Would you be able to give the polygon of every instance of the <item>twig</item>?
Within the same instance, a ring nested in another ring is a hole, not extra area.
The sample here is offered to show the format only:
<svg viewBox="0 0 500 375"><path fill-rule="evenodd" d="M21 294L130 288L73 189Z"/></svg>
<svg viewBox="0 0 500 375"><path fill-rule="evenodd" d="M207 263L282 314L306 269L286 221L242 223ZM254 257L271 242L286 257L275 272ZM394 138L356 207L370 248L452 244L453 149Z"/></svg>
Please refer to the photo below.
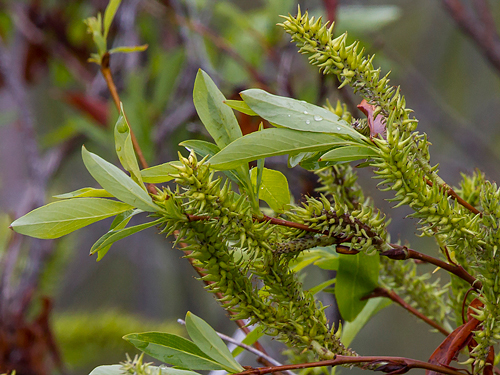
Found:
<svg viewBox="0 0 500 375"><path fill-rule="evenodd" d="M109 90L113 99L116 108L119 114L121 111L120 99L115 85L113 80L112 75L110 68L109 61L110 55L106 52L102 59L101 64L101 72L107 84ZM148 164L144 156L141 148L131 127L130 128L130 133L133 146L138 158L143 169L148 168ZM147 186L148 191L152 194L156 194L156 189L154 184L148 183Z"/></svg>
<svg viewBox="0 0 500 375"><path fill-rule="evenodd" d="M401 306L409 312L425 322L442 333L447 337L450 333L438 323L421 313L413 307L407 303L398 295L394 291L385 289L381 287L377 287L367 296L361 299L368 299L378 297L384 297L390 299Z"/></svg>
<svg viewBox="0 0 500 375"><path fill-rule="evenodd" d="M461 205L466 208L470 211L475 214L478 214L482 216L482 213L469 203L462 198L450 187L446 185L442 186L439 186L439 189L444 189L447 195L453 198ZM433 182L427 179L425 179L426 184L430 186L431 187L433 186Z"/></svg>
<svg viewBox="0 0 500 375"><path fill-rule="evenodd" d="M408 248L405 246L394 244L389 244L394 248L380 254L394 260L417 259L437 266L455 275L468 282L474 289L479 290L482 288L482 283L470 274L461 266L454 265L433 257Z"/></svg>
<svg viewBox="0 0 500 375"><path fill-rule="evenodd" d="M404 357L376 356L349 356L337 355L334 359L316 362L261 368L255 368L247 370L236 375L262 375L278 371L300 369L327 366L335 366L347 364L365 363L369 366L377 366L377 370L397 374L402 374L414 368L419 368L433 371L444 374L453 375L463 375L463 373L448 366L443 366Z"/></svg>
<svg viewBox="0 0 500 375"><path fill-rule="evenodd" d="M455 21L459 27L465 34L471 38L481 52L495 69L500 72L500 39L498 34L495 30L491 28L491 21L485 24L482 22L475 19L466 9L460 0L442 0L444 5L448 12ZM484 17L485 12L483 8L480 17ZM485 2L481 6L486 7Z"/></svg>

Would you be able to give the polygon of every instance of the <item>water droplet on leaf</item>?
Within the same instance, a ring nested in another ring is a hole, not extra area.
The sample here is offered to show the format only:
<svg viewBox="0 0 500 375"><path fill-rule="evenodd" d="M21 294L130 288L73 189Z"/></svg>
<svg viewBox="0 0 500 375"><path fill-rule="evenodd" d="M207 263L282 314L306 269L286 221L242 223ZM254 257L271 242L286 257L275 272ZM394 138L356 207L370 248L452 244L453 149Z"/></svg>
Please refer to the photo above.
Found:
<svg viewBox="0 0 500 375"><path fill-rule="evenodd" d="M116 146L116 151L119 152L121 151L121 147L119 145L117 148Z"/></svg>
<svg viewBox="0 0 500 375"><path fill-rule="evenodd" d="M337 127L337 130L341 130L341 128L339 127Z"/></svg>
<svg viewBox="0 0 500 375"><path fill-rule="evenodd" d="M128 130L128 128L125 122L119 124L117 124L116 128L119 133L126 133Z"/></svg>
<svg viewBox="0 0 500 375"><path fill-rule="evenodd" d="M315 121L322 121L323 119L322 117L318 115L314 115L314 117L313 117Z"/></svg>
<svg viewBox="0 0 500 375"><path fill-rule="evenodd" d="M302 112L307 115L309 113L306 111Z"/></svg>
<svg viewBox="0 0 500 375"><path fill-rule="evenodd" d="M289 114L286 116L291 117L291 115Z"/></svg>
<svg viewBox="0 0 500 375"><path fill-rule="evenodd" d="M310 124L310 120L306 120L305 122L308 126Z"/></svg>

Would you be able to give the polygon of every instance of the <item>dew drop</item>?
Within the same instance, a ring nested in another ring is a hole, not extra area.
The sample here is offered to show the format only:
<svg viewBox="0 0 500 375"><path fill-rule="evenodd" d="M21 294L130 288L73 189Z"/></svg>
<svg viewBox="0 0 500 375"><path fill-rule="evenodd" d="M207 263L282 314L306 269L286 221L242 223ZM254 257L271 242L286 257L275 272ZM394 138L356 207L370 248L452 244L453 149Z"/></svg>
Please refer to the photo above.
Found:
<svg viewBox="0 0 500 375"><path fill-rule="evenodd" d="M306 111L302 112L307 115L309 113Z"/></svg>
<svg viewBox="0 0 500 375"><path fill-rule="evenodd" d="M291 115L289 114L286 116L291 117Z"/></svg>
<svg viewBox="0 0 500 375"><path fill-rule="evenodd" d="M116 128L119 133L126 133L128 129L127 125L124 123L122 123L118 125L117 124Z"/></svg>
<svg viewBox="0 0 500 375"><path fill-rule="evenodd" d="M337 130L341 130L341 128L339 127L337 127Z"/></svg>
<svg viewBox="0 0 500 375"><path fill-rule="evenodd" d="M310 124L310 120L306 120L305 122L308 126Z"/></svg>
<svg viewBox="0 0 500 375"><path fill-rule="evenodd" d="M322 117L318 115L314 115L314 117L313 117L315 121L322 121L323 119Z"/></svg>

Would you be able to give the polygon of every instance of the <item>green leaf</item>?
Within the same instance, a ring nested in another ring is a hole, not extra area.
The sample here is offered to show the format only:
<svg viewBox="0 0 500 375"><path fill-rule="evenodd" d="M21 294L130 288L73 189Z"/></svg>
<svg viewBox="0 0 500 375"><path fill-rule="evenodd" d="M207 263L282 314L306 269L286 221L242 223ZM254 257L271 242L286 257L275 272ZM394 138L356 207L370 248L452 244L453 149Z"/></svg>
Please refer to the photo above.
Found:
<svg viewBox="0 0 500 375"><path fill-rule="evenodd" d="M156 366L148 365L149 374L152 375L200 375L199 373L192 371L187 370L183 370L165 366ZM126 374L123 369L123 365L106 365L104 366L100 366L94 369L89 375L122 375Z"/></svg>
<svg viewBox="0 0 500 375"><path fill-rule="evenodd" d="M250 331L250 333L246 335L244 339L243 338L242 343L250 346L252 345L260 339L264 334L264 327L260 325ZM235 357L242 353L245 349L240 346L236 346L232 352L232 356Z"/></svg>
<svg viewBox="0 0 500 375"><path fill-rule="evenodd" d="M352 322L345 322L342 328L342 332L341 341L345 346L349 346L357 334L370 319L377 313L384 308L390 305L391 303L390 299L379 297L381 298L375 298L369 299L363 309Z"/></svg>
<svg viewBox="0 0 500 375"><path fill-rule="evenodd" d="M122 369L122 365L117 364L119 365L107 365L99 366L92 370L89 375L123 375L124 373Z"/></svg>
<svg viewBox="0 0 500 375"><path fill-rule="evenodd" d="M335 294L338 303L340 315L347 321L353 321L367 303L367 300L360 300L371 292L378 286L379 264L379 254L369 256L363 253L359 253L354 255L339 254L339 265L337 273L337 280Z"/></svg>
<svg viewBox="0 0 500 375"><path fill-rule="evenodd" d="M118 157L124 169L130 173L131 177L143 190L147 191L146 187L144 186L134 149L131 136L131 129L125 116L122 103L121 105L120 115L115 125L114 130L115 149Z"/></svg>
<svg viewBox="0 0 500 375"><path fill-rule="evenodd" d="M332 279L330 279L323 282L308 290L313 294L313 295L321 291L330 286L336 282L336 279L334 278Z"/></svg>
<svg viewBox="0 0 500 375"><path fill-rule="evenodd" d="M107 191L115 197L122 201L145 211L152 212L160 211L160 207L154 204L149 194L145 191L133 180L117 167L98 156L90 152L83 146L82 149L82 158L87 169L96 181Z"/></svg>
<svg viewBox="0 0 500 375"><path fill-rule="evenodd" d="M290 203L290 192L288 186L288 182L285 176L279 171L263 168L261 182L259 188L259 198L266 202L275 212L280 213L284 212ZM251 179L253 186L257 186L257 177L258 168L254 168L250 171L251 175Z"/></svg>
<svg viewBox="0 0 500 375"><path fill-rule="evenodd" d="M87 187L89 188L83 188L72 192L61 194L54 196L54 198L63 199L71 198L92 197L106 197L104 198L113 197L114 196L109 193L103 189L98 189Z"/></svg>
<svg viewBox="0 0 500 375"><path fill-rule="evenodd" d="M273 95L259 89L250 89L239 93L243 99L253 111L271 123L279 125L287 128L311 132L332 133L350 137L356 140L367 140L364 136L351 127L349 124L327 109L294 99Z"/></svg>
<svg viewBox="0 0 500 375"><path fill-rule="evenodd" d="M220 151L220 147L213 143L201 140L187 140L180 143L179 145L186 148L186 149L194 151L198 156L204 157L207 155L213 156Z"/></svg>
<svg viewBox="0 0 500 375"><path fill-rule="evenodd" d="M211 326L203 320L189 311L186 316L186 328L190 337L193 341L204 353L218 362L225 367L226 370L234 373L244 371L243 367L235 360L226 345Z"/></svg>
<svg viewBox="0 0 500 375"><path fill-rule="evenodd" d="M146 169L141 170L141 175L144 182L149 183L162 183L167 182L173 179L172 174L177 174L179 170L174 167L177 166L182 166L182 163L179 161L173 161L162 164L150 167Z"/></svg>
<svg viewBox="0 0 500 375"><path fill-rule="evenodd" d="M196 110L202 122L218 146L222 148L242 136L241 130L233 112L228 106L224 104L225 98L207 73L200 69L197 74L193 92L193 99Z"/></svg>
<svg viewBox="0 0 500 375"><path fill-rule="evenodd" d="M96 198L77 198L73 199L68 199L51 203L36 209L16 220L11 225L12 229L21 234L43 239L51 239L60 237L95 222L131 209L130 205L113 200Z"/></svg>
<svg viewBox="0 0 500 375"><path fill-rule="evenodd" d="M223 102L231 108L245 114L252 116L258 116L248 105L248 104L243 101L235 100L226 100Z"/></svg>
<svg viewBox="0 0 500 375"><path fill-rule="evenodd" d="M223 149L209 160L211 167L222 170L234 168L242 164L261 158L292 153L315 151L324 151L336 146L345 144L345 139L333 134L305 132L283 128L272 128L248 134L243 137L238 139Z"/></svg>
<svg viewBox="0 0 500 375"><path fill-rule="evenodd" d="M129 53L145 51L148 47L148 43L144 45L136 46L126 46L116 47L109 50L109 54L120 53Z"/></svg>
<svg viewBox="0 0 500 375"><path fill-rule="evenodd" d="M349 146L339 147L329 151L321 156L318 161L355 161L361 159L366 159L374 157L379 156L379 153L375 147L356 145L358 146Z"/></svg>
<svg viewBox="0 0 500 375"><path fill-rule="evenodd" d="M332 270L336 271L338 268L339 262L338 257L333 257L329 258L323 258L318 260L313 264L315 265L322 269L328 270Z"/></svg>
<svg viewBox="0 0 500 375"><path fill-rule="evenodd" d="M110 0L107 7L106 7L104 15L104 39L106 39L109 31L110 26L115 16L117 10L121 2L121 0Z"/></svg>
<svg viewBox="0 0 500 375"><path fill-rule="evenodd" d="M90 251L91 256L94 252L99 252L97 261L101 260L107 252L113 243L124 238L143 230L159 224L165 220L161 218L154 221L130 227L126 228L115 228L109 231L96 241L92 247Z"/></svg>
<svg viewBox="0 0 500 375"><path fill-rule="evenodd" d="M172 334L157 332L146 332L144 333L135 333L124 336L123 338L128 341L137 348L152 357L166 363L183 368L193 370L220 370L225 368L208 356L202 351L192 342L182 337Z"/></svg>

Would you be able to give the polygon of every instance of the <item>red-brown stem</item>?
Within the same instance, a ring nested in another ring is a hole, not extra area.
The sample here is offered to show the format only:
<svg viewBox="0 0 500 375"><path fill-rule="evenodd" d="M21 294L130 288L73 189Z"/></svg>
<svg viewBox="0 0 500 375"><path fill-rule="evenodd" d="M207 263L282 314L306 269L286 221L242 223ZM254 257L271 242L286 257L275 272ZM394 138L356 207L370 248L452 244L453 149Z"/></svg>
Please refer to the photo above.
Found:
<svg viewBox="0 0 500 375"><path fill-rule="evenodd" d="M450 333L439 324L433 320L426 316L421 313L413 307L407 303L398 295L394 291L385 289L386 288L378 287L374 289L375 290L363 299L366 299L378 297L384 297L390 299L401 306L409 312L425 322L442 333L447 337Z"/></svg>
<svg viewBox="0 0 500 375"><path fill-rule="evenodd" d="M407 247L395 244L390 244L393 248L393 250L389 250L380 254L390 258L399 260L414 259L435 265L455 275L468 282L475 290L480 290L482 286L481 282L471 275L460 265L454 265L433 257L408 248Z"/></svg>
<svg viewBox="0 0 500 375"><path fill-rule="evenodd" d="M363 363L383 366L391 372L393 368L395 373L404 373L414 368L420 368L433 371L444 374L453 375L463 375L463 373L448 366L443 366L408 358L401 357L379 356L347 356L337 355L334 359L316 362L278 366L274 366L263 368L253 368L235 375L262 375L279 371L300 369L327 366L334 366L346 364Z"/></svg>
<svg viewBox="0 0 500 375"><path fill-rule="evenodd" d="M478 214L482 216L482 213L477 209L469 203L463 199L450 187L446 185L442 186L439 186L439 189L444 189L447 195L453 198L461 205L466 208L470 211L475 214ZM433 186L433 182L427 179L425 179L425 180L427 184L428 185L432 187Z"/></svg>
<svg viewBox="0 0 500 375"><path fill-rule="evenodd" d="M461 278L471 284L474 289L480 290L482 286L481 282L466 271L462 266L450 264L444 261L397 244L389 244L393 249L380 253L386 257L397 260L413 259L436 265L437 266ZM271 217L265 215L262 217L254 217L254 220L258 222L270 222L271 224L280 225L320 234L329 235L329 231L322 231L311 228L306 225L285 220ZM207 216L188 215L189 221L206 220L211 218Z"/></svg>
<svg viewBox="0 0 500 375"><path fill-rule="evenodd" d="M112 75L110 68L109 61L110 57L109 53L105 53L101 61L101 72L106 82L111 95L118 113L122 112L121 111L120 104L120 98L113 80ZM143 169L148 168L148 164L145 158L141 148L131 127L130 128L130 132L132 143L140 164ZM156 194L157 192L154 184L147 184L148 191L152 194Z"/></svg>

